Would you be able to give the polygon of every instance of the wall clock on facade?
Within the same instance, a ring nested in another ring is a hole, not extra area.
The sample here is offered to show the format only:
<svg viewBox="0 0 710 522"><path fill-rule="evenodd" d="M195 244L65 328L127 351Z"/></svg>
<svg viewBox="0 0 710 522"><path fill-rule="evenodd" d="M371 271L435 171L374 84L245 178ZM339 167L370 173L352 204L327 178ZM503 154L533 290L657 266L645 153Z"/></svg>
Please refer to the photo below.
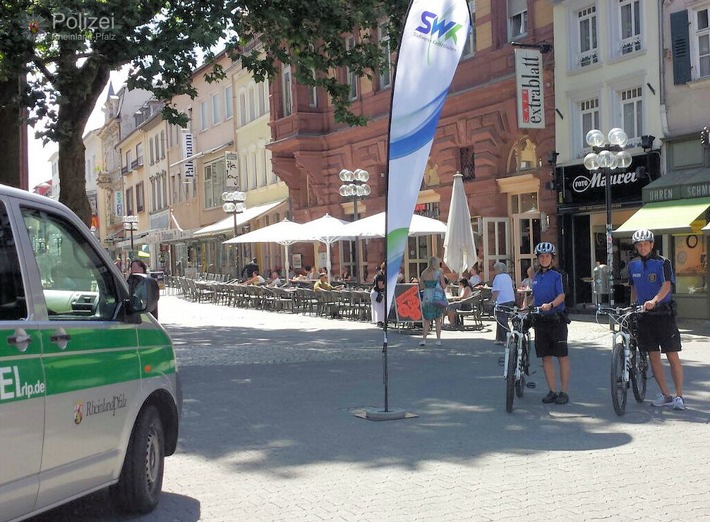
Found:
<svg viewBox="0 0 710 522"><path fill-rule="evenodd" d="M696 247L698 243L698 239L697 235L691 235L686 237L686 245L691 249Z"/></svg>
<svg viewBox="0 0 710 522"><path fill-rule="evenodd" d="M677 258L678 264L681 265L685 264L685 263L687 259L687 253L685 252L680 252L679 254L678 252Z"/></svg>

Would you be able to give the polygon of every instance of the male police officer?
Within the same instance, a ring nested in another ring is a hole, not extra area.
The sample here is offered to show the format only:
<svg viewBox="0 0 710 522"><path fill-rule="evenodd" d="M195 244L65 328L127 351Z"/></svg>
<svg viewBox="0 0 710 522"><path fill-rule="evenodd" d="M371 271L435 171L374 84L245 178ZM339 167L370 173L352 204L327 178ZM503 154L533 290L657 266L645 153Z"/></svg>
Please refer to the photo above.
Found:
<svg viewBox="0 0 710 522"><path fill-rule="evenodd" d="M684 401L682 396L683 372L679 356L681 345L680 337L675 318L675 304L672 298L672 286L675 280L670 260L653 252L654 236L650 230L642 229L633 233L632 240L640 257L631 260L628 267L631 290L631 301L643 306L645 312L639 316L638 329L638 345L640 350L648 352L654 376L661 392L658 397L652 404L657 407L670 406L677 410L685 409ZM661 351L665 353L670 365L671 374L675 387L676 395L672 398L666 383L661 357Z"/></svg>

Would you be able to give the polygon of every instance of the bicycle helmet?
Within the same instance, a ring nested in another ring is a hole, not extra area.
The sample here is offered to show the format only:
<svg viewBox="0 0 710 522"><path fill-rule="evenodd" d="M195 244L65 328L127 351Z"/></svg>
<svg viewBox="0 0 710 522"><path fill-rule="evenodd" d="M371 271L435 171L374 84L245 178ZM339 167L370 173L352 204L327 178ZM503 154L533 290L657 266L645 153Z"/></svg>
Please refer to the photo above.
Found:
<svg viewBox="0 0 710 522"><path fill-rule="evenodd" d="M556 248L552 243L548 242L540 242L535 248L534 252L536 256L542 254L547 254L556 255Z"/></svg>
<svg viewBox="0 0 710 522"><path fill-rule="evenodd" d="M654 234L650 230L646 229L640 229L633 234L632 239L633 245L639 242L644 241L654 242Z"/></svg>

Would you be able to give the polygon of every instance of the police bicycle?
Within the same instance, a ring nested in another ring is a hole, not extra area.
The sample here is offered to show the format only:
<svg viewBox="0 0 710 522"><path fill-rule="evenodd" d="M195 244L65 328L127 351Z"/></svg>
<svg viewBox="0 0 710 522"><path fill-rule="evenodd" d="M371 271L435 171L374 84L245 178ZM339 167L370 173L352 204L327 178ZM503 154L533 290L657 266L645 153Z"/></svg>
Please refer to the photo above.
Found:
<svg viewBox="0 0 710 522"><path fill-rule="evenodd" d="M505 354L498 362L503 365L504 370L503 375L506 382L506 412L511 413L513 409L514 397L523 398L525 387L534 388L536 383L531 382L526 384L526 376L530 375L529 369L531 350L533 345L533 341L530 336L530 329L532 325L532 316L540 312L539 308L520 309L515 306L511 307L496 305L494 312L502 312L509 315L512 327L507 333L506 340Z"/></svg>
<svg viewBox="0 0 710 522"><path fill-rule="evenodd" d="M631 387L635 398L638 403L642 403L645 399L647 384L647 376L649 364L647 353L638 348L637 339L639 314L644 312L643 306L618 307L614 308L599 305L597 309L597 315L608 315L612 339L612 357L610 378L612 402L615 413L620 416L625 413L628 389Z"/></svg>

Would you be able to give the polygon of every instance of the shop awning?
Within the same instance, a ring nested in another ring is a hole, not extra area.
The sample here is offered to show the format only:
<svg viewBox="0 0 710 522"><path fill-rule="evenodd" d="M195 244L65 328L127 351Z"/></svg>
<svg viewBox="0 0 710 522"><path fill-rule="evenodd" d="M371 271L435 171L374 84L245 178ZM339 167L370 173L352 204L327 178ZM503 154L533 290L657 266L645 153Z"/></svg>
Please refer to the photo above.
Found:
<svg viewBox="0 0 710 522"><path fill-rule="evenodd" d="M194 231L193 238L207 237L222 234L228 234L234 231L234 217L230 215L224 219ZM237 226L241 226L269 211L286 200L280 200L273 202L248 208L244 212L237 215Z"/></svg>
<svg viewBox="0 0 710 522"><path fill-rule="evenodd" d="M614 231L614 235L631 235L636 229L644 228L665 233L687 233L693 231L692 223L700 218L704 221L704 213L710 206L710 197L686 199L649 203L645 205Z"/></svg>

